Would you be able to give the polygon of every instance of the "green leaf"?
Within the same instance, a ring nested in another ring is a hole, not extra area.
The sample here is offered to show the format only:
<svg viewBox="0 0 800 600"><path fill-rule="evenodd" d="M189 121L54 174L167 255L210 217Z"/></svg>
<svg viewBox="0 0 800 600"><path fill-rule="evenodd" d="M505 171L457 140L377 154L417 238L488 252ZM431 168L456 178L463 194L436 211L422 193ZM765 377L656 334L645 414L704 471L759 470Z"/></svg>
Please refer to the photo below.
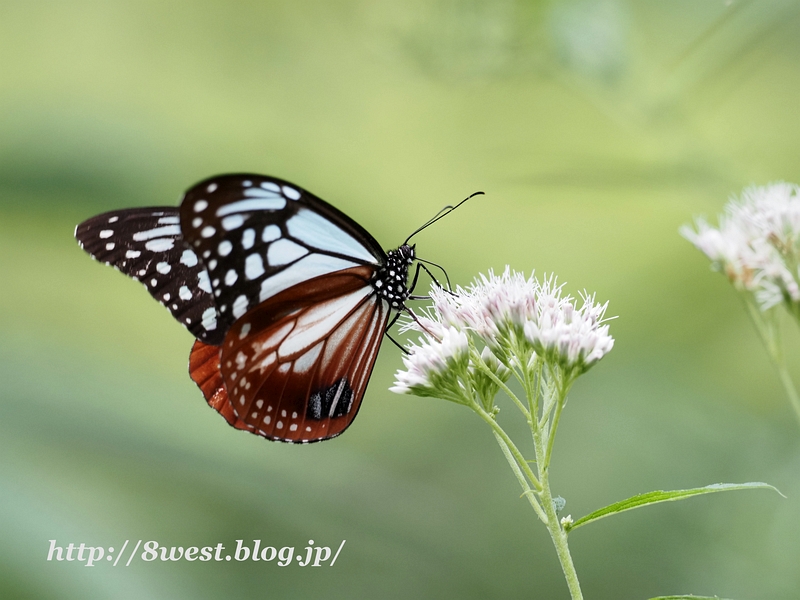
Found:
<svg viewBox="0 0 800 600"><path fill-rule="evenodd" d="M683 490L663 491L654 491L634 496L599 509L583 517L572 523L564 523L564 530L568 532L588 523L614 514L656 503L680 500L698 495L726 491L749 489L772 489L784 497L782 493L773 486L760 482L749 482L740 484L728 484L724 483L714 484L703 487ZM691 596L676 596L673 598L691 598Z"/></svg>

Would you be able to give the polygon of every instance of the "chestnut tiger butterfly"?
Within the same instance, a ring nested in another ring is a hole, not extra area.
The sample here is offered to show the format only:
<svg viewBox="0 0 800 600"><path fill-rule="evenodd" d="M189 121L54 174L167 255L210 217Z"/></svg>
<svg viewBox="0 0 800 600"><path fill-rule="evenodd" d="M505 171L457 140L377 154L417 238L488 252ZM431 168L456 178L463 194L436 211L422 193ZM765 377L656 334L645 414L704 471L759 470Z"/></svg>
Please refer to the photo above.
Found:
<svg viewBox="0 0 800 600"><path fill-rule="evenodd" d="M95 216L78 225L74 234L80 246L95 259L110 265L140 282L196 338L190 354L189 373L208 401L232 426L276 441L307 443L335 438L350 425L358 411L384 335L411 295L421 267L429 273L408 243L411 237L455 208L449 206L412 234L399 248L386 252L364 228L334 207L300 187L281 179L253 174L235 174L212 177L187 190L179 206L124 209ZM407 285L409 269L415 260L419 261L411 287Z"/></svg>

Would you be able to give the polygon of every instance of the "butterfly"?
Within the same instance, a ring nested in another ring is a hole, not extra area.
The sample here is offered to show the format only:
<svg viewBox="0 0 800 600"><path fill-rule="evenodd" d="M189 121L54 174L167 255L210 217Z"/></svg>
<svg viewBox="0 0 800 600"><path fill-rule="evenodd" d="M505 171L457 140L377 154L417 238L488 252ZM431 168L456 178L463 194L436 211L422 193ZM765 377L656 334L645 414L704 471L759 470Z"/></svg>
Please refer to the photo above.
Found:
<svg viewBox="0 0 800 600"><path fill-rule="evenodd" d="M356 417L376 360L383 335L404 308L418 277L421 265L408 238L399 248L386 252L366 230L338 209L298 186L280 179L254 174L233 174L214 177L196 184L185 193L179 207L132 208L101 214L79 224L74 234L80 246L95 259L112 266L144 284L150 294L196 337L189 357L189 373L208 403L232 426L279 442L306 443L330 439L341 434ZM418 260L412 284L408 285L409 268ZM413 235L442 216L442 211Z"/></svg>

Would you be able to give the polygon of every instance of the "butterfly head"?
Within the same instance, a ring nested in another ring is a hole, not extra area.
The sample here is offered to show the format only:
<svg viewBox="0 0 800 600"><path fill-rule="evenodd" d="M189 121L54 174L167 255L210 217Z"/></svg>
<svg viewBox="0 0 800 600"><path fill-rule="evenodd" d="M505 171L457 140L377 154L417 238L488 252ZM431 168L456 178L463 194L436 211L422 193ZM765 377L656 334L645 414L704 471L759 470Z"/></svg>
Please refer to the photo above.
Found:
<svg viewBox="0 0 800 600"><path fill-rule="evenodd" d="M378 296L384 300L394 309L401 309L408 298L409 292L407 283L408 279L408 271L410 266L416 258L415 245L402 244L399 248L389 251L384 265L375 270L371 280L371 284Z"/></svg>

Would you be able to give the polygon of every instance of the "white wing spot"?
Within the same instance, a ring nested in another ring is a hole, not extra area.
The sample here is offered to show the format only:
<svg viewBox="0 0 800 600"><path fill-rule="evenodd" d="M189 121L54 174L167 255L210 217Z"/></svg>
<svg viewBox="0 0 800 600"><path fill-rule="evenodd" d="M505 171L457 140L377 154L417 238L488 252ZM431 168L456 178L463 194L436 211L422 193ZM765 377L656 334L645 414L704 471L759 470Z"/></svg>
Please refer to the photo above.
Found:
<svg viewBox="0 0 800 600"><path fill-rule="evenodd" d="M271 423L271 416L268 415L264 417L263 422L268 425Z"/></svg>
<svg viewBox="0 0 800 600"><path fill-rule="evenodd" d="M132 237L134 241L143 241L166 236L177 236L181 235L180 225L169 225L162 227L158 227L150 230L134 233Z"/></svg>
<svg viewBox="0 0 800 600"><path fill-rule="evenodd" d="M256 407L260 410L263 406L264 401L261 399L260 399L256 401Z"/></svg>
<svg viewBox="0 0 800 600"><path fill-rule="evenodd" d="M133 258L137 258L141 255L140 251L133 250L129 250L125 253L126 258L132 259Z"/></svg>
<svg viewBox="0 0 800 600"><path fill-rule="evenodd" d="M276 184L272 182L261 182L260 187L266 190L272 191L275 192L280 192L280 187Z"/></svg>
<svg viewBox="0 0 800 600"><path fill-rule="evenodd" d="M156 269L159 273L164 274L168 274L171 270L171 266L169 263L165 262L160 262L156 264Z"/></svg>
<svg viewBox="0 0 800 600"><path fill-rule="evenodd" d="M183 264L189 267L193 267L197 265L198 261L197 255L190 249L185 249L179 261Z"/></svg>
<svg viewBox="0 0 800 600"><path fill-rule="evenodd" d="M222 227L227 231L230 231L237 228L241 227L245 220L244 216L240 214L235 214L222 218L221 223Z"/></svg>
<svg viewBox="0 0 800 600"><path fill-rule="evenodd" d="M195 202L194 207L193 207L195 212L200 212L204 210L208 207L208 203L206 200L202 199ZM214 190L210 190L208 191L212 191Z"/></svg>
<svg viewBox="0 0 800 600"><path fill-rule="evenodd" d="M211 307L206 309L203 313L201 318L201 322L203 327L206 331L210 331L216 329L217 325L216 313L216 309L213 307Z"/></svg>
<svg viewBox="0 0 800 600"><path fill-rule="evenodd" d="M192 298L192 294L188 287L184 285L180 287L179 292L179 298L185 301L189 300Z"/></svg>
<svg viewBox="0 0 800 600"><path fill-rule="evenodd" d="M198 275L198 288L210 294L212 290L209 277L207 271L203 270Z"/></svg>
<svg viewBox="0 0 800 600"><path fill-rule="evenodd" d="M284 195L291 200L295 200L299 199L301 195L299 191L291 187L287 186L283 186L282 189Z"/></svg>
<svg viewBox="0 0 800 600"><path fill-rule="evenodd" d="M103 230L99 233L99 237L102 239L106 239L110 237L114 234L114 230Z"/></svg>
<svg viewBox="0 0 800 600"><path fill-rule="evenodd" d="M264 274L265 270L263 265L263 261L260 254L256 253L252 253L246 257L245 264L245 275L248 280L253 280Z"/></svg>
<svg viewBox="0 0 800 600"><path fill-rule="evenodd" d="M202 225L203 221L201 217L195 217L192 221L192 225L194 228L198 228Z"/></svg>
<svg viewBox="0 0 800 600"><path fill-rule="evenodd" d="M268 263L272 266L281 266L292 262L308 254L307 249L287 239L280 239L270 245L267 254Z"/></svg>
<svg viewBox="0 0 800 600"><path fill-rule="evenodd" d="M119 217L117 216L113 216L108 219L108 223L114 223L118 221L119 219Z"/></svg>
<svg viewBox="0 0 800 600"><path fill-rule="evenodd" d="M212 193L218 189L218 185L216 183L212 183L207 187L207 191L210 193Z"/></svg>
<svg viewBox="0 0 800 600"><path fill-rule="evenodd" d="M235 300L232 307L232 312L235 318L239 318L247 311L248 305L248 298L244 295L239 295Z"/></svg>
<svg viewBox="0 0 800 600"><path fill-rule="evenodd" d="M262 242L270 242L279 239L281 236L281 232L280 227L274 224L272 224L265 227L262 233Z"/></svg>
<svg viewBox="0 0 800 600"><path fill-rule="evenodd" d="M138 274L141 278L142 277L146 275L147 273L148 272L144 269L143 269L138 272Z"/></svg>
<svg viewBox="0 0 800 600"><path fill-rule="evenodd" d="M289 428L290 431L296 431L298 428L297 424L291 424Z"/></svg>
<svg viewBox="0 0 800 600"><path fill-rule="evenodd" d="M251 329L251 325L249 322L242 325L240 331L239 335L239 339L242 339L248 335Z"/></svg>
<svg viewBox="0 0 800 600"><path fill-rule="evenodd" d="M147 241L145 244L146 249L153 252L164 252L170 250L174 247L174 238L159 238Z"/></svg>
<svg viewBox="0 0 800 600"><path fill-rule="evenodd" d="M236 282L238 278L238 273L233 269L231 269L226 273L224 281L227 286L232 286Z"/></svg>
<svg viewBox="0 0 800 600"><path fill-rule="evenodd" d="M310 432L311 431L311 427L309 426L307 426L306 429L307 432Z"/></svg>
<svg viewBox="0 0 800 600"><path fill-rule="evenodd" d="M255 232L252 228L248 228L243 232L242 237L242 245L244 249L248 250L252 248L254 244L255 238Z"/></svg>
<svg viewBox="0 0 800 600"><path fill-rule="evenodd" d="M106 244L106 250L110 251L114 249L115 248L115 244L114 242L110 242Z"/></svg>
<svg viewBox="0 0 800 600"><path fill-rule="evenodd" d="M256 188L246 190L243 194L249 199L242 200L221 206L216 212L216 215L220 217L234 213L268 210L272 211L283 209L286 205L286 200L279 195Z"/></svg>
<svg viewBox="0 0 800 600"><path fill-rule="evenodd" d="M221 256L225 256L229 255L233 247L232 243L227 240L223 240L218 247L218 254Z"/></svg>
<svg viewBox="0 0 800 600"><path fill-rule="evenodd" d="M162 217L158 219L158 223L166 225L167 224L176 225L180 223L179 217L175 216L169 216L165 217Z"/></svg>
<svg viewBox="0 0 800 600"><path fill-rule="evenodd" d="M210 270L215 270L217 266L218 263L216 259L211 259L208 264Z"/></svg>
<svg viewBox="0 0 800 600"><path fill-rule="evenodd" d="M287 414L286 410L282 410L281 412L281 416L285 418L287 415Z"/></svg>
<svg viewBox="0 0 800 600"><path fill-rule="evenodd" d="M284 425L282 421L278 421L276 425L277 430L278 429L282 429Z"/></svg>
<svg viewBox="0 0 800 600"><path fill-rule="evenodd" d="M205 226L201 231L201 236L205 238L208 238L214 235L216 232L215 228L210 226Z"/></svg>
<svg viewBox="0 0 800 600"><path fill-rule="evenodd" d="M242 182L242 186L245 187L251 187L252 185L252 181L249 180L245 180Z"/></svg>
<svg viewBox="0 0 800 600"><path fill-rule="evenodd" d="M163 296L163 299L165 302L170 300L170 296L171 297L169 293L165 293Z"/></svg>
<svg viewBox="0 0 800 600"><path fill-rule="evenodd" d="M154 287L157 285L157 279L153 278L150 282L151 286Z"/></svg>
<svg viewBox="0 0 800 600"><path fill-rule="evenodd" d="M293 412L292 415L292 419L297 419L298 415L298 413L297 412Z"/></svg>

